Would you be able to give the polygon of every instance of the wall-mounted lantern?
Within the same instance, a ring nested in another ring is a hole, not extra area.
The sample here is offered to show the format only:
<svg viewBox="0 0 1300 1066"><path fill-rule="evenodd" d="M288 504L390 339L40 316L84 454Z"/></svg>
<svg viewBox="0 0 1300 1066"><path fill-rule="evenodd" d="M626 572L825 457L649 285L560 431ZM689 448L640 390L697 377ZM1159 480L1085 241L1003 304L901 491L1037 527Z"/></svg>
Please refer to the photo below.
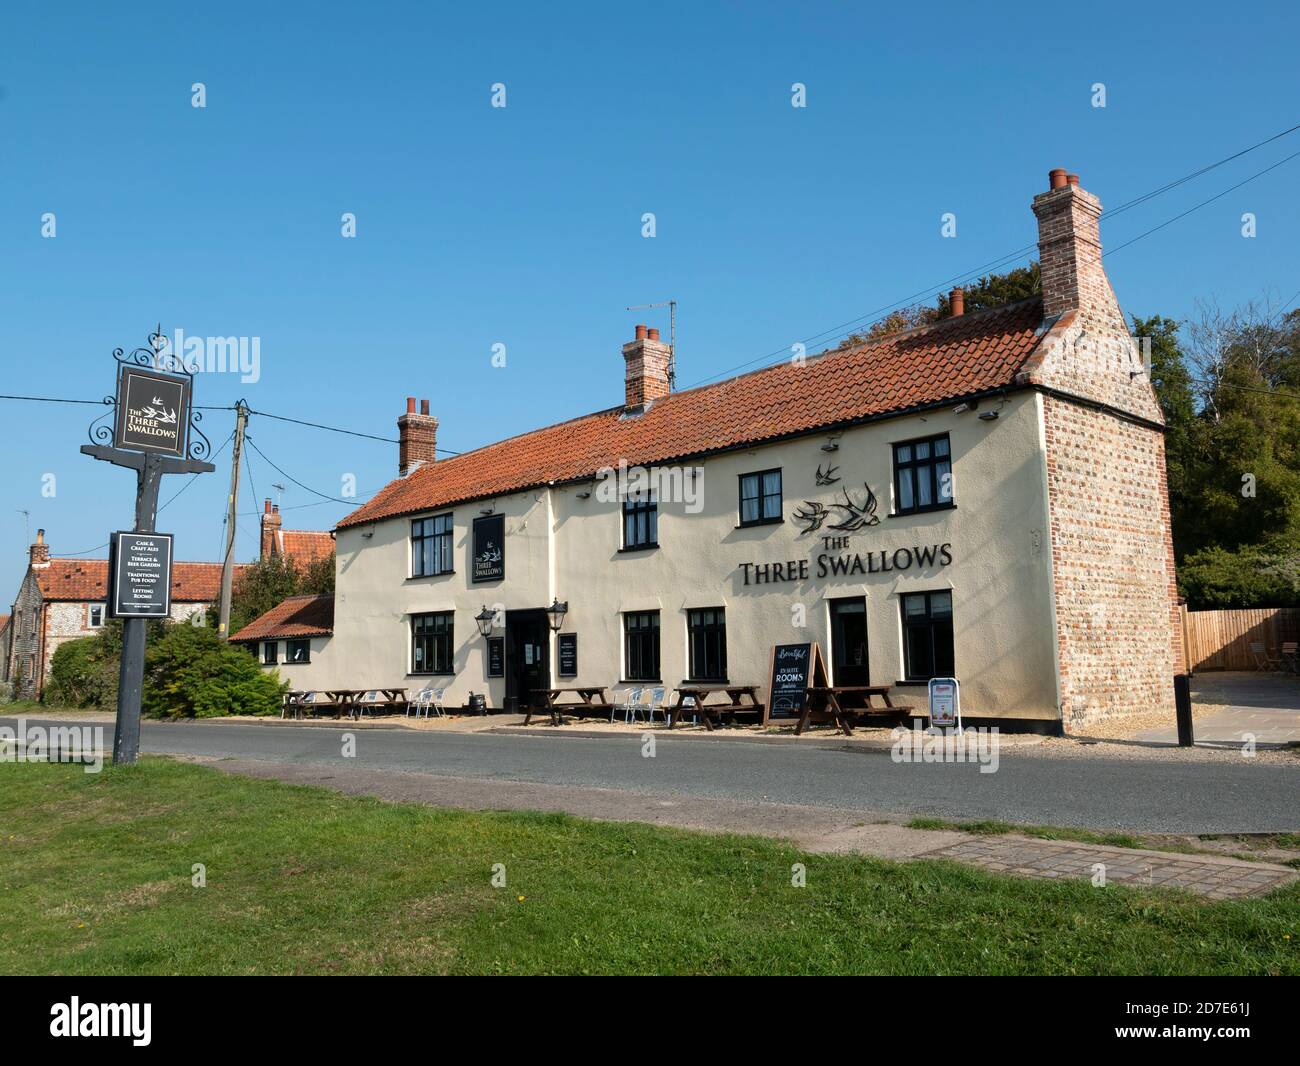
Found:
<svg viewBox="0 0 1300 1066"><path fill-rule="evenodd" d="M481 635L486 638L492 635L495 619L495 613L484 605L481 612L474 617Z"/></svg>
<svg viewBox="0 0 1300 1066"><path fill-rule="evenodd" d="M551 630L558 633L563 625L565 617L568 611L568 606L567 601L562 603L553 597L553 602L551 606L546 609Z"/></svg>

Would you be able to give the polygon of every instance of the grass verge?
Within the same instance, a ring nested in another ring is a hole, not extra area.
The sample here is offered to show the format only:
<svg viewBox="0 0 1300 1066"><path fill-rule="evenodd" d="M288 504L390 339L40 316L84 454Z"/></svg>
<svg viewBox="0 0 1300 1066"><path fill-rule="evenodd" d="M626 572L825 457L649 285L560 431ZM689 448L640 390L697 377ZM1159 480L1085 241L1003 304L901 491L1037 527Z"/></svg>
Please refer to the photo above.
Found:
<svg viewBox="0 0 1300 1066"><path fill-rule="evenodd" d="M809 855L776 840L703 834L542 814L450 811L340 795L326 790L232 777L213 769L156 758L87 775L78 766L0 764L0 900L8 921L0 945L0 973L37 973L667 973L1300 974L1300 886L1258 899L1210 904L1173 892L1006 878L945 862L894 863L861 857ZM792 867L806 865L806 887L792 886ZM495 863L504 869L506 888L491 885ZM206 887L194 887L195 863L204 865Z"/></svg>

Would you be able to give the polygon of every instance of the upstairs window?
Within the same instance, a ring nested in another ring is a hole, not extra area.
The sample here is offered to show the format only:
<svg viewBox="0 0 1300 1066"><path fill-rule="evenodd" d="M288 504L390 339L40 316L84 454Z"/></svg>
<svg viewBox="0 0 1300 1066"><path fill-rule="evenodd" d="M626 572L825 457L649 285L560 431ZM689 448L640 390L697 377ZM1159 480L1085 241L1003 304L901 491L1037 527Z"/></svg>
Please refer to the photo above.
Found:
<svg viewBox="0 0 1300 1066"><path fill-rule="evenodd" d="M305 664L310 662L310 640L287 640L285 644L285 664Z"/></svg>
<svg viewBox="0 0 1300 1066"><path fill-rule="evenodd" d="M894 470L895 514L907 514L948 507L953 505L950 448L949 437L945 434L929 438L894 444Z"/></svg>
<svg viewBox="0 0 1300 1066"><path fill-rule="evenodd" d="M740 475L740 526L748 526L782 522L782 473L780 469Z"/></svg>
<svg viewBox="0 0 1300 1066"><path fill-rule="evenodd" d="M452 549L453 515L449 513L428 518L413 520L412 525L412 575L418 577L439 575L453 572Z"/></svg>
<svg viewBox="0 0 1300 1066"><path fill-rule="evenodd" d="M262 660L264 665L276 665L278 656L278 642L274 641L268 641L263 643L263 658Z"/></svg>
<svg viewBox="0 0 1300 1066"><path fill-rule="evenodd" d="M639 493L630 494L623 504L623 550L633 550L657 547L657 504L653 491L645 490Z"/></svg>

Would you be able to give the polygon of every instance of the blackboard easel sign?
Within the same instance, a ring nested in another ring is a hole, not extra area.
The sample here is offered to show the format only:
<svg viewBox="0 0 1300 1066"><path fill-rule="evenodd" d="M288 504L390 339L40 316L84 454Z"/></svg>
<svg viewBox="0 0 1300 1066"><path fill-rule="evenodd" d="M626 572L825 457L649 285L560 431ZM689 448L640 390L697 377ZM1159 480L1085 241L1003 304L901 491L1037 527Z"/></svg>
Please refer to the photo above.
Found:
<svg viewBox="0 0 1300 1066"><path fill-rule="evenodd" d="M774 719L798 719L802 715L806 702L808 686L827 685L825 666L818 642L807 642L775 645L772 650L767 701L764 706L763 725L767 725Z"/></svg>

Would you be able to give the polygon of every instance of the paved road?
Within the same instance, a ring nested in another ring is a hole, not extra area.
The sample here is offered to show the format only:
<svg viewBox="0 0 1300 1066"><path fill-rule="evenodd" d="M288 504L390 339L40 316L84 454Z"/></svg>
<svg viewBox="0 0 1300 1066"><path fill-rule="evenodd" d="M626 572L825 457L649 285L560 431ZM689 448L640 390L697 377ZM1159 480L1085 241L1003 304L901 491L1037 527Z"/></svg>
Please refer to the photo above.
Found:
<svg viewBox="0 0 1300 1066"><path fill-rule="evenodd" d="M1196 674L1192 684L1192 697L1196 706L1209 705L1222 708L1195 720L1195 738L1197 743L1239 747L1247 735L1253 736L1257 744L1286 744L1300 741L1300 679L1285 673L1207 672ZM1136 734L1134 739L1162 743L1177 743L1177 729L1173 726Z"/></svg>
<svg viewBox="0 0 1300 1066"><path fill-rule="evenodd" d="M650 794L817 806L864 813L928 815L951 819L997 818L1013 822L1185 833L1294 831L1300 827L1300 774L1294 766L1231 762L1148 761L1135 759L1061 758L1003 752L998 772L982 775L974 764L901 764L884 753L657 736L657 757L643 759L639 737L611 739L357 729L355 759L340 756L345 728L291 728L216 723L145 723L142 744L147 752L242 758L332 768L341 776L357 770L398 770L423 774L631 791ZM104 731L111 746L112 724Z"/></svg>

